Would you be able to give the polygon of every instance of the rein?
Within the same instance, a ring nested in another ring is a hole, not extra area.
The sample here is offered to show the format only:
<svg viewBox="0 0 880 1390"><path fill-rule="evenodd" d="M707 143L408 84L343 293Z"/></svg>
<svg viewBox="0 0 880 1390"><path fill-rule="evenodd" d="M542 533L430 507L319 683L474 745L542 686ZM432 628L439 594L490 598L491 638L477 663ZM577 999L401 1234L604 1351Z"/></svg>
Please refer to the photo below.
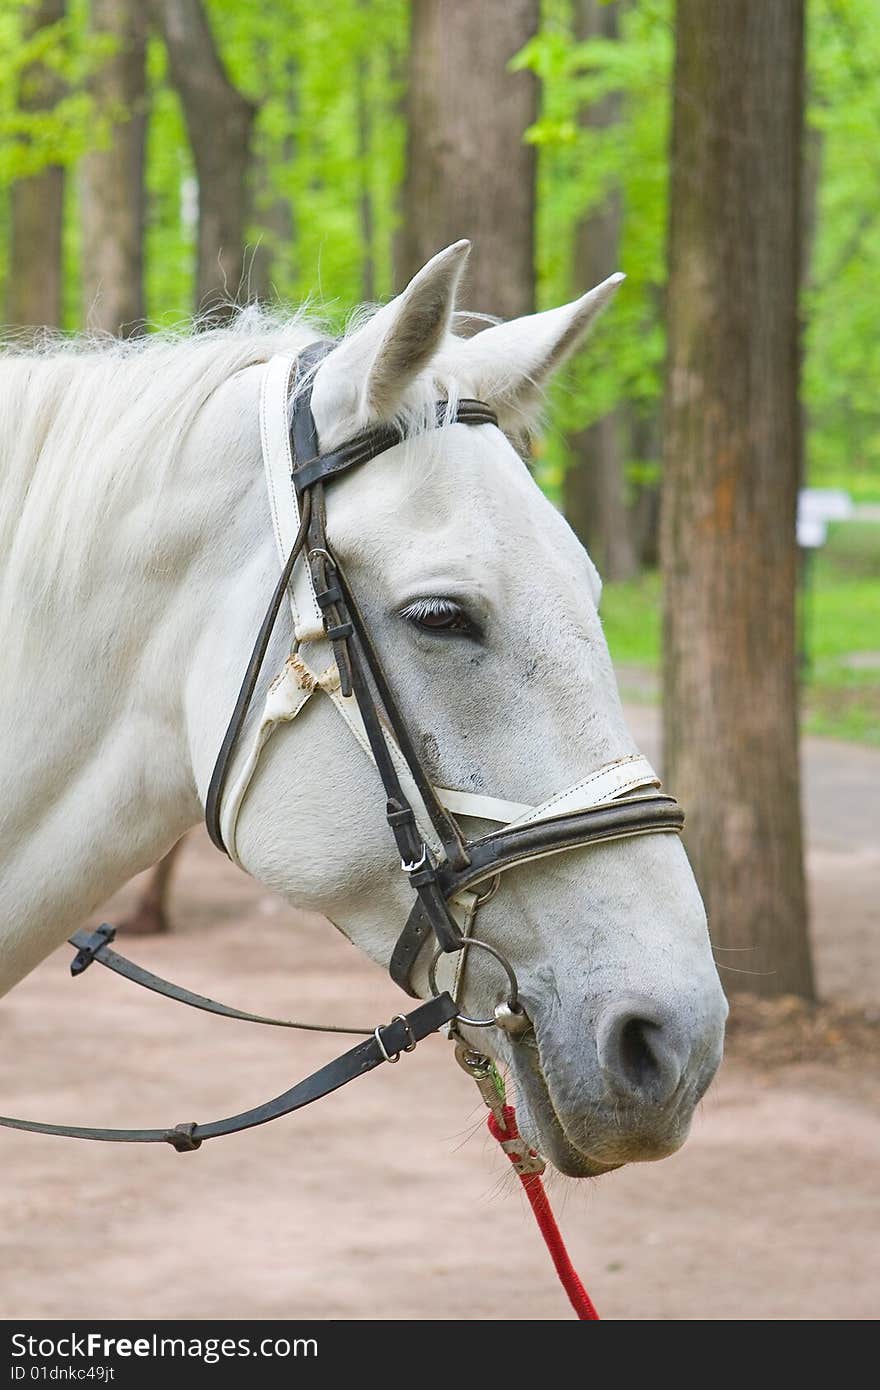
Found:
<svg viewBox="0 0 880 1390"><path fill-rule="evenodd" d="M395 425L383 424L364 430L332 451L322 455L311 406L313 374L335 342L314 343L295 359L273 358L266 367L259 401L262 451L281 572L253 648L213 770L206 797L205 818L211 841L237 863L236 822L264 746L279 724L293 719L317 690L331 698L357 742L373 761L384 793L386 818L415 901L388 963L392 979L417 999L413 976L424 949L433 942L434 954L426 964L431 997L412 1011L374 1029L330 1027L254 1015L194 993L154 975L112 951L113 927L77 932L68 940L78 950L70 971L77 976L96 961L132 982L183 1004L233 1019L278 1027L360 1034L364 1040L279 1096L240 1114L206 1123L187 1122L163 1129L105 1129L0 1117L0 1126L70 1138L119 1143L167 1143L180 1153L196 1150L203 1142L267 1123L308 1105L380 1065L395 1062L426 1037L447 1027L490 1109L490 1127L514 1163L579 1317L597 1316L566 1257L539 1178L544 1164L519 1138L511 1108L498 1101L495 1065L460 1042L456 1025L502 1028L513 1040L532 1029L511 964L497 948L473 935L478 909L497 891L504 872L547 855L636 835L681 831L684 815L673 798L661 793L655 772L640 754L618 758L535 806L433 784L421 760L368 627L327 534L326 489L339 476L403 442L405 435ZM507 979L506 991L488 1018L467 1018L453 994L437 989L436 969L442 955L459 954L454 995L460 995L466 957L473 948L491 954ZM256 733L241 757L243 734L266 655L286 597L291 607L295 640L283 668L269 685ZM494 411L482 401L461 399L454 408L439 400L434 408L436 426L498 427ZM458 817L494 821L500 828L471 840L460 826ZM302 650L328 647L331 661L315 669ZM301 378L290 403L292 372Z"/></svg>
<svg viewBox="0 0 880 1390"><path fill-rule="evenodd" d="M457 1006L446 992L431 999L407 1015L398 1015L387 1025L368 1031L370 1037L278 1096L243 1113L206 1123L185 1122L166 1128L144 1129L121 1129L71 1126L0 1117L0 1126L68 1138L114 1143L169 1144L178 1152L194 1152L206 1140L238 1133L280 1118L315 1102L384 1062L396 1061L402 1051L412 1051L418 1042L437 1031L456 1016ZM93 934L78 932L69 940L79 951L71 966L71 974L79 974L96 959L124 977L175 1000L223 1016L280 1027L312 1029L309 1025L247 1014L186 991L147 972L108 949L114 929L102 926Z"/></svg>

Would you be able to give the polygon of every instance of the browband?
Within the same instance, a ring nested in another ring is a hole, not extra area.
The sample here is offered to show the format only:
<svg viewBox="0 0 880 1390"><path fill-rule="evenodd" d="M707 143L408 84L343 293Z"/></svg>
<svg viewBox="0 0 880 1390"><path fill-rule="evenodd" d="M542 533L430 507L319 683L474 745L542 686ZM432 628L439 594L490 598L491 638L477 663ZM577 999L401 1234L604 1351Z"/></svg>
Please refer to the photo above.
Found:
<svg viewBox="0 0 880 1390"><path fill-rule="evenodd" d="M366 429L330 453L316 456L302 463L297 463L293 477L296 489L300 495L317 482L325 482L354 466L367 462L400 443L407 437L403 428L393 424L384 423ZM484 424L497 424L497 417L490 407L478 400L460 399L450 412L448 402L440 400L435 403L436 427L454 423L473 425Z"/></svg>

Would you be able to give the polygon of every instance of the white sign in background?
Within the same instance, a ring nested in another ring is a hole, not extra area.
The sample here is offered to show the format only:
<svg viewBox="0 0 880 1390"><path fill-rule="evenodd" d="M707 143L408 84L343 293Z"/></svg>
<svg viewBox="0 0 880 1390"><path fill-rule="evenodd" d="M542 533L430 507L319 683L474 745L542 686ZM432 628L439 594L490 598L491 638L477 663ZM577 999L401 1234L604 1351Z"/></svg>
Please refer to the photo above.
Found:
<svg viewBox="0 0 880 1390"><path fill-rule="evenodd" d="M827 526L829 522L849 519L853 513L853 502L849 494L839 489L822 489L807 488L799 490L797 517L797 541L799 546L806 549L814 549L824 545L827 537Z"/></svg>

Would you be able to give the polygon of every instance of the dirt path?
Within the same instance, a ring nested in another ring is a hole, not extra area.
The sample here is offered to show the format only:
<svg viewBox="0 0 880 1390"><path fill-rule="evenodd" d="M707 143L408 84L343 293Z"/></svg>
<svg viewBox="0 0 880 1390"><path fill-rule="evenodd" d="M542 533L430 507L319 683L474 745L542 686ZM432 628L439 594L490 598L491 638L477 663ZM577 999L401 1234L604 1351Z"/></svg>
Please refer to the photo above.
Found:
<svg viewBox="0 0 880 1390"><path fill-rule="evenodd" d="M386 1067L302 1115L181 1157L169 1151L115 1149L17 1134L0 1138L3 1158L0 1314L4 1317L265 1317L495 1319L569 1316L512 1177L484 1133L470 1084L452 1063L447 1044L435 1038L393 1070ZM604 1316L627 1319L875 1318L880 1311L877 1173L880 1168L880 1074L876 1065L878 1026L877 850L868 837L879 823L880 753L810 741L807 754L815 934L823 987L851 1004L809 1023L786 1015L758 1033L747 1010L733 1031L731 1053L682 1153L661 1164L625 1170L591 1184L554 1183L559 1214L574 1256ZM6 1112L77 1122L161 1124L228 1113L276 1093L336 1051L332 1038L282 1035L199 1016L140 991L96 968L72 984L65 949L49 960L2 1003L0 1088ZM130 953L161 973L253 1009L373 1021L394 1012L400 998L386 979L317 918L300 918L219 859L202 837L186 846L172 909L180 928L173 938L140 940ZM636 710L632 720L650 756L654 713Z"/></svg>

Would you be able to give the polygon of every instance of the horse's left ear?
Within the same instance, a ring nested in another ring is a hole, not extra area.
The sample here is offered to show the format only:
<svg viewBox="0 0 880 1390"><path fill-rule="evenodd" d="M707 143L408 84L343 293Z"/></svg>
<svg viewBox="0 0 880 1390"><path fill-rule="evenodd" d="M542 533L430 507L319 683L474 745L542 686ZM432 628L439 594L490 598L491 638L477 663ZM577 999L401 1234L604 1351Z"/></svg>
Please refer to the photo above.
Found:
<svg viewBox="0 0 880 1390"><path fill-rule="evenodd" d="M349 335L329 354L316 372L311 405L324 450L352 431L374 422L391 418L398 409L407 387L432 359L448 333L455 302L455 294L471 244L463 239L435 255L414 277L401 294L377 311L365 324Z"/></svg>
<svg viewBox="0 0 880 1390"><path fill-rule="evenodd" d="M502 424L516 425L535 403L550 376L579 346L598 316L611 300L625 277L622 273L616 273L575 301L558 308L518 318L489 328L455 345L456 373L473 395L490 403L498 410Z"/></svg>

